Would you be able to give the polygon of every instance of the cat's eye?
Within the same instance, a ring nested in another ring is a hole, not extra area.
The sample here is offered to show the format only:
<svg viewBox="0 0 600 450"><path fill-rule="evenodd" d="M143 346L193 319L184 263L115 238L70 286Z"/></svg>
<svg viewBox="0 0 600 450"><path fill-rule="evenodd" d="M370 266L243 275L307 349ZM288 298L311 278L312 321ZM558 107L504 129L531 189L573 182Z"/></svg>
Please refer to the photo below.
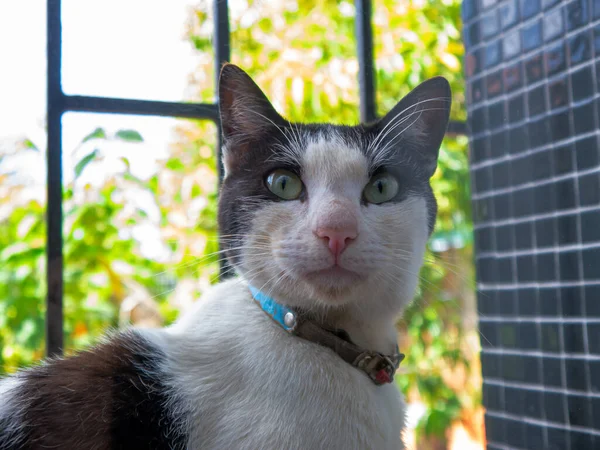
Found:
<svg viewBox="0 0 600 450"><path fill-rule="evenodd" d="M371 179L364 189L364 197L369 203L380 204L388 201L392 199L397 195L399 188L398 182L395 177L388 173L381 173L372 177Z"/></svg>
<svg viewBox="0 0 600 450"><path fill-rule="evenodd" d="M266 183L268 188L272 193L285 200L292 200L296 199L301 195L303 188L302 182L297 175L289 171L282 169L278 169L267 176Z"/></svg>

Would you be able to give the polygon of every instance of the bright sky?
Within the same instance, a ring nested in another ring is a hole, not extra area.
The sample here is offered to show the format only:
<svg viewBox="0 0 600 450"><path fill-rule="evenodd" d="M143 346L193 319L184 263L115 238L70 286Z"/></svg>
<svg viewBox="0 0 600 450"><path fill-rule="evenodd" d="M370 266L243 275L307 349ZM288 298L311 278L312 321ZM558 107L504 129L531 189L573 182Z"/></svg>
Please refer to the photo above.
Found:
<svg viewBox="0 0 600 450"><path fill-rule="evenodd" d="M183 99L189 74L195 69L195 57L192 47L183 37L189 4L194 4L194 0L105 0L101 2L86 0L63 0L63 88L66 93L144 99L177 101ZM0 145L28 136L40 147L45 147L46 19L45 0L11 1L0 1ZM82 138L97 127L103 127L110 131L131 127L140 132L146 141L142 144L131 144L114 149L121 155L127 154L133 165L143 172L150 170L155 158L164 153L176 119L89 114L69 113L63 117L65 181L69 182L73 164L69 155ZM45 167L30 167L32 182L43 184Z"/></svg>

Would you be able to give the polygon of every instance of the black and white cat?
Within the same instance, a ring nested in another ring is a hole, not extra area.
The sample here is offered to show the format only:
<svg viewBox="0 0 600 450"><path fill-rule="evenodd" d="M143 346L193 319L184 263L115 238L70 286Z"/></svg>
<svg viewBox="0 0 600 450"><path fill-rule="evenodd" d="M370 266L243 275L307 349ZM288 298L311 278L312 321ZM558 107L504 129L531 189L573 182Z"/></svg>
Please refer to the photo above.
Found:
<svg viewBox="0 0 600 450"><path fill-rule="evenodd" d="M291 123L281 117L247 74L234 65L223 66L220 82L220 105L226 174L220 196L219 222L224 250L239 276L215 286L198 301L195 310L164 330L138 329L117 333L97 346L74 357L49 361L0 381L0 449L402 449L405 405L391 377L402 356L397 353L395 319L413 297L427 240L434 226L436 207L429 180L435 170L439 148L448 123L451 91L445 78L434 78L420 85L375 124L352 126Z"/></svg>

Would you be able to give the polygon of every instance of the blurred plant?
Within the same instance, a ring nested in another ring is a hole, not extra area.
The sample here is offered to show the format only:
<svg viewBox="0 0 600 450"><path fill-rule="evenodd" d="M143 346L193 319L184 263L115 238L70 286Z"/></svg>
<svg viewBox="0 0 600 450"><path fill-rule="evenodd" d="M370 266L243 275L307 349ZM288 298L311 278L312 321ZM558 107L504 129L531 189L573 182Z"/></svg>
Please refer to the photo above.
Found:
<svg viewBox="0 0 600 450"><path fill-rule="evenodd" d="M68 351L88 345L108 328L119 326L119 310L126 299L132 300L131 310L143 302L146 308L155 308L158 315L168 323L175 319L181 306L173 301L177 294L176 285L187 290L182 296L187 301L199 293L202 281L206 287L215 273L211 258L207 258L204 275L199 275L194 265L182 264L187 258L195 262L205 251L212 252L216 245L216 232L214 151L193 145L191 149L178 147L172 156L162 161L157 173L144 180L133 174L128 159L121 156L119 163L102 164L107 155L102 149L109 139L129 146L144 140L135 130L119 130L111 136L104 129L98 128L89 134L73 152L77 159L72 180L64 189L64 272L65 346ZM39 184L33 186L17 174L0 172L0 257L3 269L0 275L0 374L29 364L44 355L45 267L45 200L39 195L45 189ZM152 259L143 255L139 233L144 228L160 230L159 236L165 244L170 244L165 250L166 260ZM29 140L25 140L14 152L1 154L0 164L29 153L32 167L44 167L45 153ZM215 139L208 137L203 144L208 145ZM191 217L192 225L182 219ZM194 235L186 240L186 233ZM185 156L194 154L190 161Z"/></svg>

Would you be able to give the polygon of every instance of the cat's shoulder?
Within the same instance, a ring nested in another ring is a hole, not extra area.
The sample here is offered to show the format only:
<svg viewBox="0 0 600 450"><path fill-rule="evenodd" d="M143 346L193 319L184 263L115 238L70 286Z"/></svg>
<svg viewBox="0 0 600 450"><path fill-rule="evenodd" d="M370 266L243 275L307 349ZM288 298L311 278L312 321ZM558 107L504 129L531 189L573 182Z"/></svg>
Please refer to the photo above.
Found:
<svg viewBox="0 0 600 450"><path fill-rule="evenodd" d="M128 331L113 334L94 347L67 358L50 359L41 364L0 381L0 448L37 448L41 446L52 448L82 448L97 449L112 448L113 443L119 443L120 448L137 448L141 445L156 448L179 448L183 442L183 436L176 431L175 418L168 408L167 390L164 381L164 374L160 372L161 362L165 356L160 346L140 332Z"/></svg>

